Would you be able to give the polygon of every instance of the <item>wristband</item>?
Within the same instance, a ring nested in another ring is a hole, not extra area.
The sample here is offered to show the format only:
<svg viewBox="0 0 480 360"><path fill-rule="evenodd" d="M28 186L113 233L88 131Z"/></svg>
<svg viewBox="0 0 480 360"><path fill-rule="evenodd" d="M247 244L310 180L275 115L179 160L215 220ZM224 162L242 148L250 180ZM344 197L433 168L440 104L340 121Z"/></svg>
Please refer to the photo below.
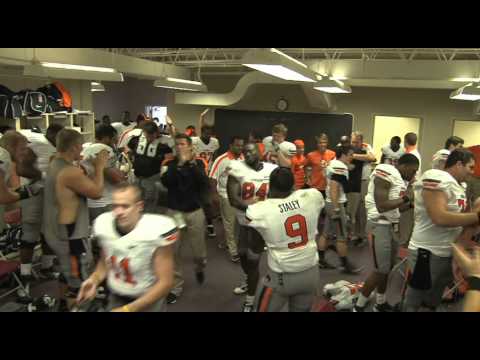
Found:
<svg viewBox="0 0 480 360"><path fill-rule="evenodd" d="M473 290L480 291L480 278L475 276L471 276L467 278L467 282L469 287L469 290Z"/></svg>
<svg viewBox="0 0 480 360"><path fill-rule="evenodd" d="M131 311L128 305L124 305L122 308L124 312L131 312Z"/></svg>
<svg viewBox="0 0 480 360"><path fill-rule="evenodd" d="M19 194L20 198L19 200L23 200L27 199L31 197L31 194L25 186L22 186L15 191Z"/></svg>

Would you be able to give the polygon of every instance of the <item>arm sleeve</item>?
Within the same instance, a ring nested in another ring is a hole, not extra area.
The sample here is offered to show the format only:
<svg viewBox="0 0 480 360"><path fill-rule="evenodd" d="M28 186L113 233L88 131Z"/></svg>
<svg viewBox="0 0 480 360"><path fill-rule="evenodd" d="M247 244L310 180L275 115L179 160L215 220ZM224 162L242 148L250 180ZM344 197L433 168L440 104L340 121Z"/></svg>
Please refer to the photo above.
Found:
<svg viewBox="0 0 480 360"><path fill-rule="evenodd" d="M161 231L159 235L155 240L156 247L168 246L172 244L177 241L178 237L178 229L174 220L170 218L165 218L164 222L161 225Z"/></svg>
<svg viewBox="0 0 480 360"><path fill-rule="evenodd" d="M448 193L449 185L449 181L446 181L446 179L442 179L441 175L434 172L427 172L422 176L421 181L423 190L424 189L430 190L441 191Z"/></svg>
<svg viewBox="0 0 480 360"><path fill-rule="evenodd" d="M177 169L176 162L172 161L171 161L166 164L167 168L167 171L162 175L161 180L162 184L167 188L170 188L174 186L177 182L177 181L179 174Z"/></svg>
<svg viewBox="0 0 480 360"><path fill-rule="evenodd" d="M255 228L266 228L266 225L264 220L262 216L261 217L261 212L258 206L252 205L251 205L247 208L246 212L247 226Z"/></svg>

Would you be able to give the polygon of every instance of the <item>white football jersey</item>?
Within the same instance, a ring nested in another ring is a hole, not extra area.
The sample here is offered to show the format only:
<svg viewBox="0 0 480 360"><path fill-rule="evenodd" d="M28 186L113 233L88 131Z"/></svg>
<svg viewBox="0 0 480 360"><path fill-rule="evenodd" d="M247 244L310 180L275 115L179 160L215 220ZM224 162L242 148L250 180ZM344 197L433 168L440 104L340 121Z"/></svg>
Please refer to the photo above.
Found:
<svg viewBox="0 0 480 360"><path fill-rule="evenodd" d="M138 128L131 128L133 129L128 129L123 132L119 137L118 144L118 148L120 149L124 148L128 146L128 144L133 137L140 136L142 135L142 129Z"/></svg>
<svg viewBox="0 0 480 360"><path fill-rule="evenodd" d="M201 157L207 162L208 166L208 171L209 171L213 162L213 158L214 154L219 148L219 142L217 138L211 137L209 143L205 144L200 137L192 137L192 142L193 148L197 156Z"/></svg>
<svg viewBox="0 0 480 360"><path fill-rule="evenodd" d="M271 172L277 167L277 165L264 162L262 170L256 171L247 165L244 160L231 160L230 165L229 176L233 176L240 184L241 192L241 196L244 201L255 197L260 200L265 200L268 194L269 188L269 181ZM236 209L237 219L241 225L246 225L247 223L245 216L245 212Z"/></svg>
<svg viewBox="0 0 480 360"><path fill-rule="evenodd" d="M398 160L405 152L404 148L400 147L397 151L393 151L390 146L390 144L387 144L381 148L382 153L384 157L385 164L396 165Z"/></svg>
<svg viewBox="0 0 480 360"><path fill-rule="evenodd" d="M268 249L268 265L271 270L280 273L294 273L306 270L318 264L318 256L316 240L318 220L319 215L324 206L323 195L316 189L295 190L288 198L281 199L275 198L257 203L248 207L246 214L248 226L255 228L262 236Z"/></svg>
<svg viewBox="0 0 480 360"><path fill-rule="evenodd" d="M229 151L216 158L210 170L209 177L217 181L217 191L220 196L225 199L229 198L228 197L227 192L227 185L228 177L230 169L230 163L235 160L234 155ZM243 154L239 156L239 160L243 160Z"/></svg>
<svg viewBox="0 0 480 360"><path fill-rule="evenodd" d="M349 171L347 165L342 162L338 160L332 160L329 164L326 170L326 177L327 181L326 192L326 201L330 203L331 202L330 193L330 186L332 175L336 174L339 175L344 176L348 179L349 175ZM338 203L346 203L347 199L342 185L339 183L339 198Z"/></svg>
<svg viewBox="0 0 480 360"><path fill-rule="evenodd" d="M436 152L433 156L432 161L432 169L438 169L443 170L444 168L445 163L448 158L450 154L450 150L446 149L440 149L440 150Z"/></svg>
<svg viewBox="0 0 480 360"><path fill-rule="evenodd" d="M412 150L414 151L408 152L411 154L415 156L416 156L419 161L419 168L416 174L416 179L418 180L420 178L421 174L422 163L421 156L417 149Z"/></svg>
<svg viewBox="0 0 480 360"><path fill-rule="evenodd" d="M139 297L147 291L156 281L156 277L152 264L152 258L157 248L171 245L178 239L178 231L175 221L168 216L149 214L144 214L134 229L122 237L117 231L112 211L101 215L95 221L93 227L94 236L98 239L105 256L108 267L107 283L109 288L112 292L121 296Z"/></svg>
<svg viewBox="0 0 480 360"><path fill-rule="evenodd" d="M263 139L263 143L265 146L265 151L266 161L274 164L278 164L278 157L270 153L274 151L273 139L271 135ZM288 141L284 141L278 145L280 150L286 157L290 158L296 154L296 145Z"/></svg>
<svg viewBox="0 0 480 360"><path fill-rule="evenodd" d="M400 212L398 208L380 214L377 209L374 197L375 185L375 179L378 178L390 183L388 198L390 200L402 198L406 192L408 184L401 176L399 172L393 165L383 164L378 164L374 170L370 178L367 195L365 198L365 204L367 211L368 220L378 223L385 224L394 223L398 223L400 218ZM380 216L387 218L385 219L379 219Z"/></svg>
<svg viewBox="0 0 480 360"><path fill-rule="evenodd" d="M419 248L423 248L431 251L434 255L442 257L448 257L452 255L452 243L462 231L462 227L446 227L433 224L426 210L421 192L425 189L445 192L447 196L448 202L447 208L449 212L454 212L459 213L465 211L467 204L466 193L464 187L455 180L448 172L436 169L432 169L425 172L420 179L414 184L415 198L415 222L413 232L409 246L410 249L415 250Z"/></svg>

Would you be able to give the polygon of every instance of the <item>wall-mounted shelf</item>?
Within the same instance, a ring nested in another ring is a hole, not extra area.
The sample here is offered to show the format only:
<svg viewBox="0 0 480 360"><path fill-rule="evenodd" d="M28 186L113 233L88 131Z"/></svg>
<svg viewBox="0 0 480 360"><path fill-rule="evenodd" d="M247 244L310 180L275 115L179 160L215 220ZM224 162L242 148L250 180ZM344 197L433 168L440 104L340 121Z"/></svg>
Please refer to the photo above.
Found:
<svg viewBox="0 0 480 360"><path fill-rule="evenodd" d="M77 111L72 113L65 112L45 113L38 116L27 116L20 118L14 119L16 129L19 130L35 125L39 126L43 130L47 129L51 123L59 123L68 128L80 128L85 142L94 142L95 138L95 117L93 112L87 111Z"/></svg>

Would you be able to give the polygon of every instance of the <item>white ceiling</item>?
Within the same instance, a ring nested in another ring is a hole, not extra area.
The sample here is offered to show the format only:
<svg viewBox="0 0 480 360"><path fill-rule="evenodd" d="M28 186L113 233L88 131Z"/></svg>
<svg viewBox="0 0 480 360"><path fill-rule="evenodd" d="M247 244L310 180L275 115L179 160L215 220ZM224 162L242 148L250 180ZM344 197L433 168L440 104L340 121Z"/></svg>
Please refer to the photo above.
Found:
<svg viewBox="0 0 480 360"><path fill-rule="evenodd" d="M345 82L352 86L451 89L457 88L469 80L455 81L459 78L480 78L480 48L277 48L286 54L306 63L310 68L322 74L346 78ZM241 60L248 48L111 48L102 50L170 64L190 69L196 77L221 76L241 76L251 71L242 65Z"/></svg>

